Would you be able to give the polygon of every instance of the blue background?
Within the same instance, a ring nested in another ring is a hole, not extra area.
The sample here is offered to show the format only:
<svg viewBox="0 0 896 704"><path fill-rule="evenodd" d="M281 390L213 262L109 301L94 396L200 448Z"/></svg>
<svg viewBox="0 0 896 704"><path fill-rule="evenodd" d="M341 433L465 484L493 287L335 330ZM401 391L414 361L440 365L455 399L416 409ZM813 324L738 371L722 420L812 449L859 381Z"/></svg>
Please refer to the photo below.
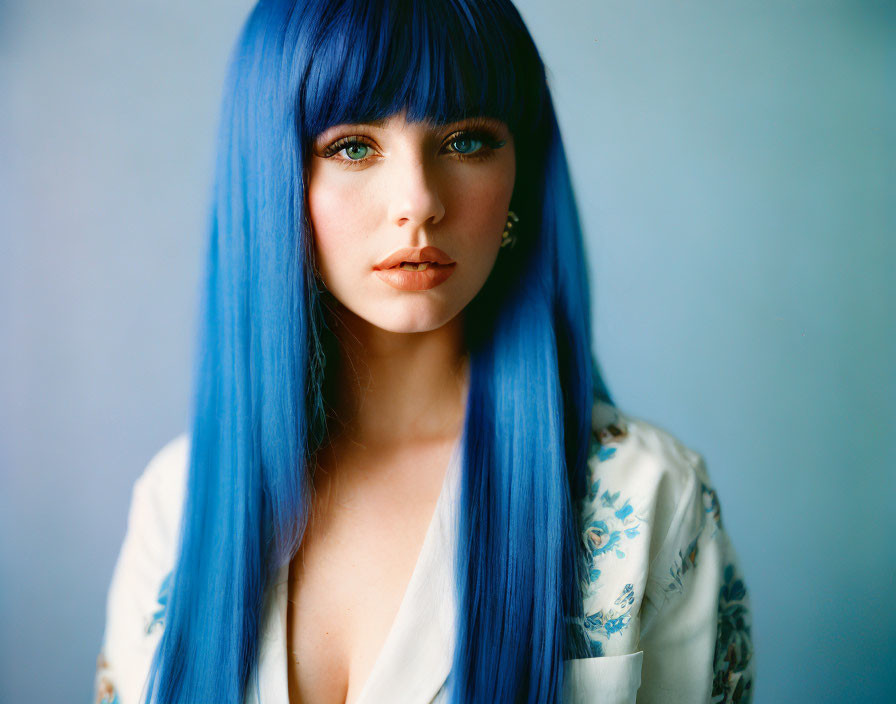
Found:
<svg viewBox="0 0 896 704"><path fill-rule="evenodd" d="M593 285L597 352L620 407L668 429L705 456L753 598L758 702L891 702L896 683L896 619L889 600L896 582L893 502L896 497L896 283L896 166L896 3L856 1L527 1L518 3L548 66L582 214ZM109 579L124 531L131 485L153 453L185 428L196 299L214 132L225 60L250 2L5 1L0 4L0 565L0 702L89 701Z"/></svg>

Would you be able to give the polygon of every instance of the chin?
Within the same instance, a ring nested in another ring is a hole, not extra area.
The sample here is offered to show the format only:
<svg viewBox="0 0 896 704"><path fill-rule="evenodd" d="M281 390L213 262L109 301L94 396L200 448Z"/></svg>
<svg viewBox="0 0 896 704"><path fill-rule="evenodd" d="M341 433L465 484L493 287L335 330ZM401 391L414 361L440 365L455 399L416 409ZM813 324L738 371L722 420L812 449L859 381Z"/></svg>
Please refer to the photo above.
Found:
<svg viewBox="0 0 896 704"><path fill-rule="evenodd" d="M417 303L384 307L390 312L384 316L382 308L371 316L363 316L372 324L384 330L397 333L422 333L438 329L454 318L454 314L449 313L440 305L422 305Z"/></svg>

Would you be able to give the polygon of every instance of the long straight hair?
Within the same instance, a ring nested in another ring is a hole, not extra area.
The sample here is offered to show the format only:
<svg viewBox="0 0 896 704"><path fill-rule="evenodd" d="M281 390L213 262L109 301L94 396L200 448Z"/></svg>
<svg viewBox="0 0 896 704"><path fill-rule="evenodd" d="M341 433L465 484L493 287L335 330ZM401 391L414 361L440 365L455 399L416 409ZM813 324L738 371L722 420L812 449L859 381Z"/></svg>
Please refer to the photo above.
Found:
<svg viewBox="0 0 896 704"><path fill-rule="evenodd" d="M147 681L145 703L242 702L256 662L264 591L300 546L310 511L312 460L326 433L325 371L335 352L314 275L313 246L306 208L306 159L315 136L333 124L370 121L407 110L407 119L445 123L481 114L505 120L514 136L518 167L511 207L519 216L516 247L503 249L484 287L465 309L465 334L470 360L455 571L458 618L450 690L451 702L559 702L564 659L589 656L580 600L586 557L575 508L586 492L586 467L594 399L612 403L592 353L590 295L582 236L567 164L541 58L520 16L509 0L261 0L251 12L231 53L221 107L204 276L201 283L190 429L192 438L180 540L159 642Z"/></svg>

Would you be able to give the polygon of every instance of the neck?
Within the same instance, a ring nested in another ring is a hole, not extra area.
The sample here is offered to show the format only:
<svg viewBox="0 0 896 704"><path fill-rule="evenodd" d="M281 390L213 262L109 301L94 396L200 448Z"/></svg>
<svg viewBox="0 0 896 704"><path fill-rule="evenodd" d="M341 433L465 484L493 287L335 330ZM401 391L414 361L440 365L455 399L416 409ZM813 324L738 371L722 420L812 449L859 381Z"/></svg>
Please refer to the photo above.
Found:
<svg viewBox="0 0 896 704"><path fill-rule="evenodd" d="M392 447L413 442L442 441L460 432L465 410L469 368L463 333L463 312L438 329L415 333L398 333L384 330L364 320L339 304L328 312L328 325L338 341L339 357L334 366L333 378L328 381L330 414L336 422L328 428L331 442L343 437L370 447Z"/></svg>

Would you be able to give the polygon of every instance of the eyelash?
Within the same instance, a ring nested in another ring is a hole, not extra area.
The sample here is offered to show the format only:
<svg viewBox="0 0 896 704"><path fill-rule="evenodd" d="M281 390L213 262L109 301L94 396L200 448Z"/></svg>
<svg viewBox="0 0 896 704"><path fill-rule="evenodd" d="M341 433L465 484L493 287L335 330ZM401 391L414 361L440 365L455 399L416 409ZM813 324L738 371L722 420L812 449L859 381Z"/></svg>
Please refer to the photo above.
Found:
<svg viewBox="0 0 896 704"><path fill-rule="evenodd" d="M473 127L460 130L452 134L445 144L449 145L458 140L464 138L482 142L482 146L476 151L469 154L462 154L458 152L451 152L459 161L474 160L485 160L495 156L495 150L505 145L506 141L498 139L497 135L489 129L482 127ZM361 136L351 136L339 139L326 148L323 154L324 158L332 158L344 149L353 145L360 145L375 149L374 145ZM336 161L350 168L355 168L369 161L368 157L361 159L336 158Z"/></svg>

